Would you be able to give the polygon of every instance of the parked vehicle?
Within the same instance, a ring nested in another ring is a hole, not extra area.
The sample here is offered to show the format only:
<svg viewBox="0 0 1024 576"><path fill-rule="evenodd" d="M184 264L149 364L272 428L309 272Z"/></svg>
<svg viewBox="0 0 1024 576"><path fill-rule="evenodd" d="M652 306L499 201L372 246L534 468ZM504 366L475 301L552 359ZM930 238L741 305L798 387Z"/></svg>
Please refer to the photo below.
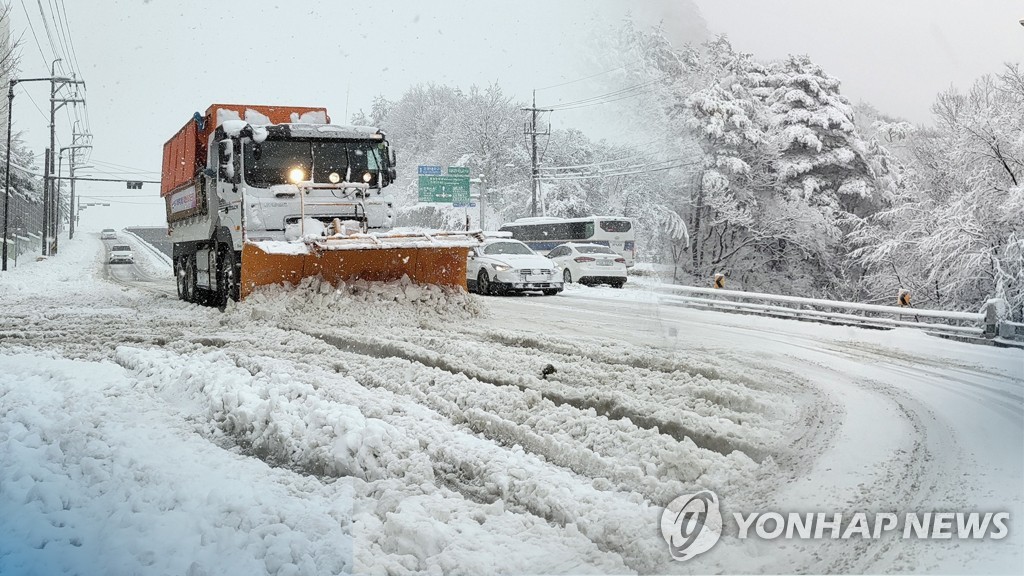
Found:
<svg viewBox="0 0 1024 576"><path fill-rule="evenodd" d="M469 289L483 295L498 295L514 292L539 291L546 295L554 295L562 291L563 287L561 272L552 261L545 257L537 254L521 241L505 238L491 238L484 241L482 245L470 250L466 269L467 273L467 285Z"/></svg>
<svg viewBox="0 0 1024 576"><path fill-rule="evenodd" d="M100 237L105 240L108 239L117 239L117 235L115 229L102 229Z"/></svg>
<svg viewBox="0 0 1024 576"><path fill-rule="evenodd" d="M627 281L627 271L625 259L608 247L600 244L566 243L551 250L547 257L553 261L562 269L563 279L565 283L577 282L583 284L608 284L616 288L622 288Z"/></svg>
<svg viewBox="0 0 1024 576"><path fill-rule="evenodd" d="M121 244L116 244L111 247L108 262L112 264L117 263L134 263L134 255L132 249L129 245Z"/></svg>
<svg viewBox="0 0 1024 576"><path fill-rule="evenodd" d="M298 284L303 278L318 276L331 283L359 278L376 281L392 281L407 276L415 282L465 288L464 266L469 248L478 245L480 239L463 232L388 232L392 222L392 205L380 193L396 179L395 156L385 135L375 127L331 125L326 108L212 104L203 115L198 112L164 145L161 194L165 200L169 235L173 244L173 265L179 297L185 301L224 306L228 300L243 298L257 286L282 283Z"/></svg>
<svg viewBox="0 0 1024 576"><path fill-rule="evenodd" d="M545 217L522 218L502 226L499 230L510 232L512 237L525 243L540 254L546 254L555 247L568 242L583 242L608 246L623 258L627 267L631 267L635 260L635 231L632 219L623 217L610 217L592 216L590 217L569 219Z"/></svg>

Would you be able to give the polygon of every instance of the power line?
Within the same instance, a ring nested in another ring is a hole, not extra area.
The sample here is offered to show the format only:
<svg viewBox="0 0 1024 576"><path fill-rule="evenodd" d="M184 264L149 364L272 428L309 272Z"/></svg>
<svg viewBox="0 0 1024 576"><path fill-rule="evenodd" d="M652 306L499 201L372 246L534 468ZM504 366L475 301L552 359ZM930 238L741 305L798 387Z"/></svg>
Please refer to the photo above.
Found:
<svg viewBox="0 0 1024 576"><path fill-rule="evenodd" d="M644 164L614 168L609 171L600 169L592 172L566 172L538 176L541 180L548 181L569 180L590 179L639 174L673 169L701 164L701 161L685 161L681 158L672 158L661 160L655 160Z"/></svg>
<svg viewBox="0 0 1024 576"><path fill-rule="evenodd" d="M65 1L64 0L60 0L61 9L63 13L63 18L67 32L67 37L69 45L71 49L71 56L73 63L73 65L79 76L81 76L81 70L77 59L77 55L74 47L73 38L71 34L70 27L68 24Z"/></svg>
<svg viewBox="0 0 1024 576"><path fill-rule="evenodd" d="M43 51L37 35L32 24L31 16L30 16L23 0L21 0L21 4L25 13L29 28L33 36L38 49L44 63L48 66L49 62L46 56Z"/></svg>
<svg viewBox="0 0 1024 576"><path fill-rule="evenodd" d="M159 198L159 196L153 195L80 195L80 197L85 198L97 199L110 198Z"/></svg>
<svg viewBox="0 0 1024 576"><path fill-rule="evenodd" d="M50 19L54 22L57 35L57 41L61 48L61 52L64 57L68 59L68 64L71 65L69 54L66 42L64 37L62 24L58 20L56 12L54 8L53 0L48 0L48 4L50 8Z"/></svg>
<svg viewBox="0 0 1024 576"><path fill-rule="evenodd" d="M684 162L671 165L654 168L644 168L626 172L621 172L597 174L567 176L549 177L543 176L539 179L546 181L575 180L601 178L633 175L674 169L702 164L699 162Z"/></svg>
<svg viewBox="0 0 1024 576"><path fill-rule="evenodd" d="M125 168L129 169L127 173L132 172L136 173L153 174L157 174L161 172L157 171L149 171L133 167L110 162L99 160L92 159L91 162L119 168Z"/></svg>
<svg viewBox="0 0 1024 576"><path fill-rule="evenodd" d="M146 176L159 174L158 172L140 171L114 171L105 169L101 166L93 167L93 171L99 174L110 176L126 175L133 176ZM95 164L95 160L88 160L89 163Z"/></svg>
<svg viewBox="0 0 1024 576"><path fill-rule="evenodd" d="M102 200L105 202L112 203L133 205L148 206L153 206L156 205L152 202L139 202L123 201L101 198L96 198L84 196L80 196L83 198ZM152 198L159 199L157 195Z"/></svg>
<svg viewBox="0 0 1024 576"><path fill-rule="evenodd" d="M579 108L587 106L603 104L637 96L644 93L642 89L660 82L668 77L667 74L653 80L597 96L587 98L574 101L556 104L549 106L552 110L565 110Z"/></svg>
<svg viewBox="0 0 1024 576"><path fill-rule="evenodd" d="M642 154L636 154L631 156L600 162L586 164L565 166L545 167L541 167L540 170L551 170L574 169L603 166L610 164L618 163L639 158L646 157Z"/></svg>
<svg viewBox="0 0 1024 576"><path fill-rule="evenodd" d="M612 69L601 72L574 80L568 81L562 83L535 89L537 91L549 89L563 86L574 83L579 82L600 76L623 69L629 66L632 66L642 61L638 60L631 63Z"/></svg>
<svg viewBox="0 0 1024 576"><path fill-rule="evenodd" d="M49 119L48 115L44 112L42 110L35 101L34 99L28 91L24 91L25 95L29 98L33 105L39 112L48 123Z"/></svg>
<svg viewBox="0 0 1024 576"><path fill-rule="evenodd" d="M46 16L43 8L41 0L37 0L37 4L40 11L41 21L49 43L51 50L54 55L56 60L57 55L57 51L55 47L50 29L48 24L46 20Z"/></svg>

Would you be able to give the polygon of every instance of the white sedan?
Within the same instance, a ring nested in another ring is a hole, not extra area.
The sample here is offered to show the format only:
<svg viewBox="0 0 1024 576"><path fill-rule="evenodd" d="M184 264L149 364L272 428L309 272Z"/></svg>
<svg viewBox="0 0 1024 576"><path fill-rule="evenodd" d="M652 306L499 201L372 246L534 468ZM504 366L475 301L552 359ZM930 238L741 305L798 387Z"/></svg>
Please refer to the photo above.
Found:
<svg viewBox="0 0 1024 576"><path fill-rule="evenodd" d="M607 246L598 244L572 243L567 243L559 246L550 251L547 256L562 269L564 283L578 282L582 284L608 284L616 288L622 288L627 280L626 260L620 255Z"/></svg>
<svg viewBox="0 0 1024 576"><path fill-rule="evenodd" d="M503 238L494 238L471 250L467 262L467 285L470 290L485 295L497 295L513 292L540 291L547 295L554 295L563 290L561 272L551 260L534 252L526 245L520 241Z"/></svg>

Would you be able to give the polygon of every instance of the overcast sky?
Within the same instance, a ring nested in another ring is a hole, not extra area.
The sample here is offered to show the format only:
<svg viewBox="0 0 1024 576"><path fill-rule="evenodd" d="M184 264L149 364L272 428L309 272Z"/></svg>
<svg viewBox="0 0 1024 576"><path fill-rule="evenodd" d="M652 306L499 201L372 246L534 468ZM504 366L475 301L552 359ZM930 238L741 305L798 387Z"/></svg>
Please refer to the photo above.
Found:
<svg viewBox="0 0 1024 576"><path fill-rule="evenodd" d="M699 40L704 31L727 34L736 48L766 60L804 52L843 81L843 92L854 101L865 100L887 113L929 123L929 108L937 92L952 85L965 88L979 75L1000 71L1005 61L1020 62L1024 53L1024 3L1017 1L826 1L816 0L740 1L518 0L513 2L392 0L377 3L240 0L92 0L64 2L75 59L87 86L88 123L93 135L94 176L124 168L147 172L135 177L158 180L162 144L196 112L215 102L327 106L337 123L359 109L368 109L375 94L397 99L412 84L430 81L466 87L495 82L516 99L529 100L532 90L600 73L601 59L592 57L594 33L630 14L646 26L662 20L674 41ZM164 216L156 185L127 191L123 184L80 184L83 195L118 197L110 208L90 208L82 214L82 229L162 224ZM52 53L35 2L12 3L12 36L22 38L20 77L47 76ZM46 84L21 84L16 90L14 126L40 154L47 145ZM575 98L587 83L575 83L538 92L540 105ZM66 114L58 123L59 147L72 141ZM59 27L49 22L56 46L62 43ZM574 121L566 114L556 126ZM598 134L594 126L577 127Z"/></svg>

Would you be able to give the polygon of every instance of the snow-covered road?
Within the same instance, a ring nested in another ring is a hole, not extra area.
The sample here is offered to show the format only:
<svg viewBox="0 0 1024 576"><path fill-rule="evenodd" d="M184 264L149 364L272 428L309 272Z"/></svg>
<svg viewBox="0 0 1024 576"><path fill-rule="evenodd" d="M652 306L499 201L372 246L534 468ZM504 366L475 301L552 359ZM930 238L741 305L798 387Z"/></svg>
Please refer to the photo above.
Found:
<svg viewBox="0 0 1024 576"><path fill-rule="evenodd" d="M137 265L106 266L102 242L86 233L48 261L24 265L0 279L5 320L0 331L0 573L274 574L405 573L946 572L1024 572L1024 353L933 338L910 330L873 331L693 310L662 304L654 291L572 287L557 297L484 298L410 286L352 285L337 289L312 283L294 291L264 291L222 313L177 301L167 264L137 245ZM658 527L662 507L679 494L714 489L725 511L1010 511L1011 531L1004 540L739 540L729 530L713 550L686 563L672 561ZM557 372L541 377L547 363Z"/></svg>

